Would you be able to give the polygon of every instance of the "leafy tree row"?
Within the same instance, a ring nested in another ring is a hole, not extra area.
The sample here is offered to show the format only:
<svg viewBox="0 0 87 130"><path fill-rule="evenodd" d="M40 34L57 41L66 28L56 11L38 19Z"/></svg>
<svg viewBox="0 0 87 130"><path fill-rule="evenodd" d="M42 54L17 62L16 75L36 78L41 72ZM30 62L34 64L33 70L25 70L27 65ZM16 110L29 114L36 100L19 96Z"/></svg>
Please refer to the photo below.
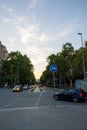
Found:
<svg viewBox="0 0 87 130"><path fill-rule="evenodd" d="M9 54L5 61L3 61L2 76L3 83L4 82L8 82L8 83L13 85L14 84L19 83L23 84L27 83L31 84L35 82L35 77L33 73L34 69L34 68L30 60L26 55L22 55L21 53L17 51L18 52L13 52L9 53Z"/></svg>
<svg viewBox="0 0 87 130"><path fill-rule="evenodd" d="M59 85L60 79L61 81L63 85L63 86L67 86L68 83L71 87L72 86L75 80L78 79L83 79L84 74L83 71L83 66L82 51L84 51L85 64L85 68L87 72L87 48L81 48L77 50L74 50L74 48L71 43L65 43L62 47L62 51L56 54L53 54L49 55L47 59L48 65L46 66L46 70L43 72L41 77L40 80L42 83L46 83L46 84L50 83L51 85L52 81L53 76L51 71L50 73L50 67L52 64L56 64L58 68L58 70L55 74L56 78L56 81ZM87 46L87 41L86 44Z"/></svg>

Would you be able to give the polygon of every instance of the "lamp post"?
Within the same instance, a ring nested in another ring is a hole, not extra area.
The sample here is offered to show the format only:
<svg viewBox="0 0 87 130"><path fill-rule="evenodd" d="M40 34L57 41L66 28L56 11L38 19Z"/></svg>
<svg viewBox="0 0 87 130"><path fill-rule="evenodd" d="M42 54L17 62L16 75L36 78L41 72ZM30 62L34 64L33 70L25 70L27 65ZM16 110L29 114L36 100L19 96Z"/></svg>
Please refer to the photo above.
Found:
<svg viewBox="0 0 87 130"><path fill-rule="evenodd" d="M84 57L83 44L83 40L82 33L79 33L77 34L81 36L81 40L82 50L82 57L83 63L83 67L84 79L85 81L85 61Z"/></svg>
<svg viewBox="0 0 87 130"><path fill-rule="evenodd" d="M18 60L17 67L17 83L19 83L19 62Z"/></svg>
<svg viewBox="0 0 87 130"><path fill-rule="evenodd" d="M18 51L16 58L17 60L17 84L19 84L19 77L20 79L19 72L19 68L20 70L19 65L20 65L19 62L19 57L20 55Z"/></svg>

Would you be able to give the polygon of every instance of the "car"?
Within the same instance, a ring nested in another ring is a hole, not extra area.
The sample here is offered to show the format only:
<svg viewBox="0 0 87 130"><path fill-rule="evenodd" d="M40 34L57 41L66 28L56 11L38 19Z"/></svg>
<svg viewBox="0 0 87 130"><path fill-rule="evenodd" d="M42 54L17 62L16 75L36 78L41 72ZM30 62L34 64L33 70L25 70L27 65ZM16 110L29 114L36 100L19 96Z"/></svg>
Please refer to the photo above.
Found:
<svg viewBox="0 0 87 130"><path fill-rule="evenodd" d="M23 90L28 90L29 89L29 85L27 84L23 86Z"/></svg>
<svg viewBox="0 0 87 130"><path fill-rule="evenodd" d="M14 89L13 87L13 92L18 92L23 91L23 87L20 85L15 85Z"/></svg>
<svg viewBox="0 0 87 130"><path fill-rule="evenodd" d="M53 98L56 100L66 100L76 102L74 103L81 101L85 101L86 96L87 98L87 93L82 89L72 88L68 88L63 91L59 92L53 94Z"/></svg>

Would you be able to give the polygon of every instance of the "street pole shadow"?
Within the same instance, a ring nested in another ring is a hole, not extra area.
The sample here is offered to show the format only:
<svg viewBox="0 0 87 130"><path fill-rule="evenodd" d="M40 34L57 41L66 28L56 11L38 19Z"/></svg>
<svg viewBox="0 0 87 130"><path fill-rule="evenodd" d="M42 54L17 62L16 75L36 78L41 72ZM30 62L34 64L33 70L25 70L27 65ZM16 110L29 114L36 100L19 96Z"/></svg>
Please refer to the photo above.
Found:
<svg viewBox="0 0 87 130"><path fill-rule="evenodd" d="M51 101L49 106L53 108L53 107L57 107L56 100L52 97Z"/></svg>

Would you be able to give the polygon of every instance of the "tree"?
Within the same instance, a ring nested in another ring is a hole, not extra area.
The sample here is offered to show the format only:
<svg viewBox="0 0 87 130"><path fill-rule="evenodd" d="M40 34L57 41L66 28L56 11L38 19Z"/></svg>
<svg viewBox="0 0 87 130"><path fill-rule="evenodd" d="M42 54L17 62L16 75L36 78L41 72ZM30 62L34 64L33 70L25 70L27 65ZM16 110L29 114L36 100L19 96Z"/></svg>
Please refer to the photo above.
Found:
<svg viewBox="0 0 87 130"><path fill-rule="evenodd" d="M87 41L85 41L85 46L87 49Z"/></svg>
<svg viewBox="0 0 87 130"><path fill-rule="evenodd" d="M62 79L63 81L64 86L67 86L67 84L70 84L70 86L73 86L74 81L77 79L83 79L84 74L83 71L83 65L82 52L82 48L78 49L79 50L74 50L74 48L71 43L65 43L62 48L62 51L60 53L54 54L49 55L47 59L48 65L47 64L46 69L43 73L41 77L41 80L45 82L50 81L48 82L52 82L52 72L49 71L50 65L55 64L58 66L58 71L56 73L56 78L57 80ZM83 48L84 53L85 65L85 69L87 73L87 47L85 47L86 48Z"/></svg>
<svg viewBox="0 0 87 130"><path fill-rule="evenodd" d="M56 77L57 81L59 79L60 80L61 78L64 82L65 86L66 86L66 77L70 82L70 83L72 87L73 73L73 64L72 60L74 55L74 49L71 43L67 43L63 45L62 52L60 53L55 54L57 55L53 54L50 54L52 55L48 56L47 60L48 64L45 71L42 76L41 79L43 76L44 81L45 79L45 78L52 81L52 73L47 70L50 68L50 65L55 64L58 66L58 71L56 73Z"/></svg>
<svg viewBox="0 0 87 130"><path fill-rule="evenodd" d="M34 68L30 60L26 55L22 55L21 53L17 51L18 52L11 52L8 56L6 60L4 62L3 69L4 77L3 75L3 80L9 82L11 84L12 84L17 81L18 82L23 84L26 83L30 83L31 81L34 82L35 80L34 73L33 75Z"/></svg>
<svg viewBox="0 0 87 130"><path fill-rule="evenodd" d="M66 66L64 67L66 71L65 70L66 75L65 76L69 79L70 83L70 86L72 86L73 74L74 67L73 64L74 66L73 62L74 50L74 48L71 43L67 43L63 45L63 47L61 55L63 55L65 63Z"/></svg>

